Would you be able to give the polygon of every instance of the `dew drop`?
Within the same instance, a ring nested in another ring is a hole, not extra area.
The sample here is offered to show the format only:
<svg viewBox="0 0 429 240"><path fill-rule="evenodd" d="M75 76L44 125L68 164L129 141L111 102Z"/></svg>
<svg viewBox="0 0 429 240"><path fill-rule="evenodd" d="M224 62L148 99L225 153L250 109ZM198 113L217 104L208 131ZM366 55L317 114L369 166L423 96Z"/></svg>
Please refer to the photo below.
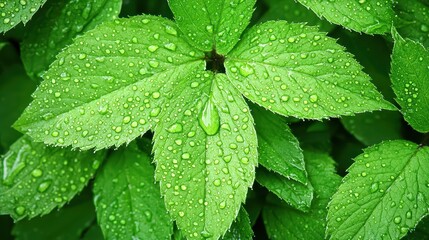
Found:
<svg viewBox="0 0 429 240"><path fill-rule="evenodd" d="M161 109L158 107L153 109L152 109L150 113L151 118L152 117L155 117L159 115Z"/></svg>
<svg viewBox="0 0 429 240"><path fill-rule="evenodd" d="M176 123L172 125L167 129L168 132L173 133L179 133L183 131L183 127L182 124L178 123Z"/></svg>
<svg viewBox="0 0 429 240"><path fill-rule="evenodd" d="M15 208L16 215L17 213L20 217L21 216L25 213L26 209L26 208L22 206L19 206Z"/></svg>
<svg viewBox="0 0 429 240"><path fill-rule="evenodd" d="M198 120L201 127L205 132L208 135L214 135L218 132L220 124L220 119L218 111L211 99L209 99L206 103L202 111L200 112Z"/></svg>
<svg viewBox="0 0 429 240"><path fill-rule="evenodd" d="M34 169L32 172L32 176L38 178L36 177L41 177L43 175L43 171L39 169Z"/></svg>
<svg viewBox="0 0 429 240"><path fill-rule="evenodd" d="M201 236L205 238L209 238L213 236L213 234L206 230L204 230L201 232Z"/></svg>
<svg viewBox="0 0 429 240"><path fill-rule="evenodd" d="M394 223L399 224L402 220L403 219L399 216L398 216L394 218Z"/></svg>
<svg viewBox="0 0 429 240"><path fill-rule="evenodd" d="M254 73L254 71L253 67L250 67L252 66L245 64L247 65L242 65L239 67L239 71L240 75L244 76L245 77L246 77Z"/></svg>
<svg viewBox="0 0 429 240"><path fill-rule="evenodd" d="M150 45L148 48L149 51L153 53L154 52L159 48L158 46L154 45Z"/></svg>
<svg viewBox="0 0 429 240"><path fill-rule="evenodd" d="M377 183L373 183L370 187L370 191L373 193L378 191L379 187L379 184Z"/></svg>
<svg viewBox="0 0 429 240"><path fill-rule="evenodd" d="M42 182L38 187L37 190L41 193L45 192L51 185L51 181L46 181Z"/></svg>
<svg viewBox="0 0 429 240"><path fill-rule="evenodd" d="M220 186L221 185L221 181L219 179L215 179L217 180L214 180L213 184L216 186Z"/></svg>
<svg viewBox="0 0 429 240"><path fill-rule="evenodd" d="M176 36L177 34L177 33L176 29L168 25L166 25L165 28L166 33L167 33L171 35Z"/></svg>
<svg viewBox="0 0 429 240"><path fill-rule="evenodd" d="M309 98L310 102L315 103L316 101L317 103L318 97L317 95L311 95Z"/></svg>
<svg viewBox="0 0 429 240"><path fill-rule="evenodd" d="M152 219L152 213L149 211L144 211L144 215L145 215L147 221L151 221Z"/></svg>

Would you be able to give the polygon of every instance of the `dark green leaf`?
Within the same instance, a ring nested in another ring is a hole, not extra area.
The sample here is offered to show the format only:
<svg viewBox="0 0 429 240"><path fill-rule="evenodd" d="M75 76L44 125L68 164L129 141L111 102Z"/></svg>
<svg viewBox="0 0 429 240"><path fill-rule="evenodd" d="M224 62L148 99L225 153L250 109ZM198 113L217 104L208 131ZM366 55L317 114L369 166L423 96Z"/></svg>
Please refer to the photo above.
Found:
<svg viewBox="0 0 429 240"><path fill-rule="evenodd" d="M17 64L13 65L8 65L4 72L0 73L0 120L0 145L6 149L22 135L10 126L16 121L16 120L24 109L30 103L31 99L30 95L36 89L36 84L28 78L22 66Z"/></svg>
<svg viewBox="0 0 429 240"><path fill-rule="evenodd" d="M96 224L94 224L86 231L84 235L81 239L82 240L104 240L104 239L101 228Z"/></svg>
<svg viewBox="0 0 429 240"><path fill-rule="evenodd" d="M401 122L402 118L400 114L401 113L389 111L378 111L376 112L359 114L355 116L347 117L343 117L341 121L346 129L361 142L368 146L379 143L384 140L392 140L402 138L400 133L402 124Z"/></svg>
<svg viewBox="0 0 429 240"><path fill-rule="evenodd" d="M333 29L334 25L331 24L325 20L320 19L316 14L299 3L294 0L265 0L265 1L269 8L267 12L261 17L260 21L277 20L285 20L289 22L302 23L306 23L312 26L319 26L320 30L328 32Z"/></svg>
<svg viewBox="0 0 429 240"><path fill-rule="evenodd" d="M9 30L21 22L26 23L30 20L35 13L47 0L9 0L5 1L0 1L0 33L5 32Z"/></svg>
<svg viewBox="0 0 429 240"><path fill-rule="evenodd" d="M82 149L94 148L99 149L130 142L150 129L158 120L159 109L167 99L174 86L171 82L196 67L203 68L202 53L193 51L188 44L181 39L181 34L173 22L159 17L149 16L140 16L127 19L121 19L99 25L94 29L77 38L74 43L58 55L57 59L43 77L45 79L34 94L34 100L15 124L19 130L27 132L33 139L54 145L78 147Z"/></svg>
<svg viewBox="0 0 429 240"><path fill-rule="evenodd" d="M259 163L270 171L273 171L287 178L306 184L308 183L307 175L305 168L304 157L298 141L291 132L288 126L282 117L274 114L256 105L252 105L252 114L255 119L255 126L257 133L258 139L259 159Z"/></svg>
<svg viewBox="0 0 429 240"><path fill-rule="evenodd" d="M170 7L174 14L179 28L183 31L194 47L203 51L209 52L215 49L218 54L225 54L229 52L239 40L243 31L247 26L252 15L255 0L220 0L216 1L202 0L169 0Z"/></svg>
<svg viewBox="0 0 429 240"><path fill-rule="evenodd" d="M416 144L402 140L383 142L367 149L355 159L355 163L349 168L349 172L345 178L329 204L327 233L334 239L369 239L380 239L384 238L399 239L416 226L419 220L428 213L429 183L428 173L429 169L427 162L429 158L429 147L422 147Z"/></svg>
<svg viewBox="0 0 429 240"><path fill-rule="evenodd" d="M429 78L429 70L428 66L429 58L429 52L422 45L411 40L404 40L398 33L394 32L395 42L392 55L391 68L391 77L393 89L397 97L397 101L401 107L404 118L414 129L420 132L429 132L429 86L427 82Z"/></svg>
<svg viewBox="0 0 429 240"><path fill-rule="evenodd" d="M132 143L128 147L117 150L108 158L100 173L97 175L94 186L94 199L97 212L97 218L106 239L170 239L173 229L173 225L168 215L159 191L158 185L154 184L154 167L150 164L151 160L148 154L139 150L136 144Z"/></svg>
<svg viewBox="0 0 429 240"><path fill-rule="evenodd" d="M168 209L172 217L187 238L192 239L211 238L216 239L225 233L237 215L241 204L245 200L248 189L253 184L257 159L257 140L252 117L246 103L237 90L233 87L224 74L213 74L209 72L197 71L192 75L178 80L178 84L169 104L164 107L160 114L160 118L165 120L156 126L154 152L157 165L156 172L156 179L161 183L161 191L164 197Z"/></svg>
<svg viewBox="0 0 429 240"><path fill-rule="evenodd" d="M371 34L381 34L389 32L393 17L392 0L380 0L376 1L368 0L337 0L333 1L329 0L319 0L315 1L311 0L297 0L301 3L315 12L319 16L326 18L330 22L344 26L345 28L360 32Z"/></svg>
<svg viewBox="0 0 429 240"><path fill-rule="evenodd" d="M13 144L0 163L0 194L0 214L10 214L16 221L26 217L32 218L39 215L44 215L48 213L56 207L61 207L79 193L92 177L102 161L105 153L102 151L96 153L72 151L67 148L56 148L46 147L44 144L31 142L28 136L22 137Z"/></svg>
<svg viewBox="0 0 429 240"><path fill-rule="evenodd" d="M21 47L22 60L28 73L31 77L38 77L43 72L48 69L49 65L55 60L55 56L65 47L71 44L74 37L93 28L101 22L114 19L119 13L121 7L122 1L118 0L63 0L61 1L48 1L45 5L33 18L26 28L26 33L23 41Z"/></svg>
<svg viewBox="0 0 429 240"><path fill-rule="evenodd" d="M383 109L395 110L391 104L383 100L382 95L376 91L369 78L362 70L361 66L354 60L352 56L344 51L344 47L339 45L332 39L317 31L316 27L310 27L300 24L291 24L284 21L277 21L264 23L252 28L244 34L243 38L226 59L226 71L228 76L233 79L233 83L246 97L272 111L287 116L293 116L298 118L317 119L325 118Z"/></svg>
<svg viewBox="0 0 429 240"><path fill-rule="evenodd" d="M427 48L429 47L429 2L426 0L395 0L394 9L397 15L394 19L394 25L397 30L403 37L408 38L421 43Z"/></svg>
<svg viewBox="0 0 429 240"><path fill-rule="evenodd" d="M280 201L275 197L271 195L267 198L267 203L263 210L263 216L266 229L270 239L324 239L325 233L327 209L326 208L331 197L335 192L341 180L336 173L333 160L328 155L319 153L309 152L305 152L306 167L307 167L310 180L314 187L314 193L315 197L312 203L310 210L306 213L301 212L291 208Z"/></svg>
<svg viewBox="0 0 429 240"><path fill-rule="evenodd" d="M276 195L294 208L306 212L309 210L313 197L313 188L310 183L305 185L299 182L292 180L273 172L271 172L266 169L260 166L257 171L256 178L257 182L268 189L268 190Z"/></svg>
<svg viewBox="0 0 429 240"><path fill-rule="evenodd" d="M253 233L248 214L244 208L242 207L240 210L236 219L232 224L228 231L226 233L221 239L224 240L238 240L236 239L245 240L251 240L254 234Z"/></svg>
<svg viewBox="0 0 429 240"><path fill-rule="evenodd" d="M95 211L92 203L88 201L79 204L67 206L58 211L53 212L41 218L35 218L31 220L23 220L16 223L13 229L13 234L17 240L75 240L79 239L82 233L95 219Z"/></svg>

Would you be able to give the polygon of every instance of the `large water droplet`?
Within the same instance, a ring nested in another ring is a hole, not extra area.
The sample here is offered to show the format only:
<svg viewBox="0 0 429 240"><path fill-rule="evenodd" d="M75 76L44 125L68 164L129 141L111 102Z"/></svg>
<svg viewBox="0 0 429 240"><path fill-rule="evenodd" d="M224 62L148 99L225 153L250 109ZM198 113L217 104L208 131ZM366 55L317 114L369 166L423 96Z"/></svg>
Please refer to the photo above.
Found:
<svg viewBox="0 0 429 240"><path fill-rule="evenodd" d="M199 116L199 123L201 127L205 132L208 135L214 135L218 132L220 124L220 119L218 111L211 99L209 99L206 103L204 107Z"/></svg>
<svg viewBox="0 0 429 240"><path fill-rule="evenodd" d="M167 129L168 132L173 133L179 133L183 131L183 127L182 124L178 123L176 123L172 125Z"/></svg>
<svg viewBox="0 0 429 240"><path fill-rule="evenodd" d="M246 77L254 73L254 71L253 67L252 67L249 65L242 65L241 67L240 65L239 72L242 76Z"/></svg>
<svg viewBox="0 0 429 240"><path fill-rule="evenodd" d="M16 215L17 214L21 216L25 213L26 209L26 208L22 206L19 206L15 208Z"/></svg>
<svg viewBox="0 0 429 240"><path fill-rule="evenodd" d="M38 186L37 190L42 193L43 192L45 192L51 185L51 181L45 181L43 182Z"/></svg>

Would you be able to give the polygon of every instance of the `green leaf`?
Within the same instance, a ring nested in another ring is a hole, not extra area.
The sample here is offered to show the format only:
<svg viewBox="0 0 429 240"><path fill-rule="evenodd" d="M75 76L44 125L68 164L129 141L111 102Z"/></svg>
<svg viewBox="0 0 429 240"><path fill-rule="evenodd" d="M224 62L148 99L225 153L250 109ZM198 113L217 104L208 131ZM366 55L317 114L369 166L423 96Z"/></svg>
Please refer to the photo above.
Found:
<svg viewBox="0 0 429 240"><path fill-rule="evenodd" d="M35 13L47 0L9 0L0 2L0 33L5 32L9 30L21 22L26 23L30 20Z"/></svg>
<svg viewBox="0 0 429 240"><path fill-rule="evenodd" d="M30 95L36 88L36 84L28 78L22 66L17 64L9 65L4 72L0 73L0 117L0 145L7 149L22 135L11 127L11 126L28 104L30 103L31 99Z"/></svg>
<svg viewBox="0 0 429 240"><path fill-rule="evenodd" d="M133 143L128 146L115 151L109 158L96 178L94 186L94 198L96 209L98 222L102 229L106 239L170 239L173 229L173 225L168 215L159 191L159 187L154 182L154 167L150 164L151 160L148 154L137 149L137 144Z"/></svg>
<svg viewBox="0 0 429 240"><path fill-rule="evenodd" d="M53 212L41 218L35 218L31 220L25 220L17 222L14 226L12 233L17 240L44 240L48 239L65 240L74 240L79 239L84 230L95 220L95 213L94 208L91 202L87 201L79 204L66 206L58 211Z"/></svg>
<svg viewBox="0 0 429 240"><path fill-rule="evenodd" d="M264 109L255 105L252 105L252 114L255 120L255 127L257 132L259 155L259 163L270 171L273 171L287 178L306 184L308 183L307 174L305 168L304 157L298 141L292 133L283 118Z"/></svg>
<svg viewBox="0 0 429 240"><path fill-rule="evenodd" d="M334 239L368 238L377 239L387 238L394 239L399 239L405 235L409 229L413 229L421 218L427 215L429 206L426 200L429 198L428 178L429 166L426 162L429 158L429 147L422 147L416 144L402 140L385 142L365 149L363 154L356 157L354 164L349 168L349 172L345 178L329 204L327 233Z"/></svg>
<svg viewBox="0 0 429 240"><path fill-rule="evenodd" d="M221 239L224 240L234 240L238 239L243 240L249 240L253 239L253 233L252 228L250 224L249 216L245 209L242 207L240 210L236 219L233 223L230 228L226 233Z"/></svg>
<svg viewBox="0 0 429 240"><path fill-rule="evenodd" d="M409 240L413 239L414 240L418 240L427 238L428 235L429 237L429 218L427 217L423 217L425 218L421 219L416 228L417 229L415 229L404 237L404 239L408 239Z"/></svg>
<svg viewBox="0 0 429 240"><path fill-rule="evenodd" d="M356 138L367 146L379 143L384 140L392 140L401 138L401 130L402 122L401 124L402 117L398 112L386 111L378 111L376 112L359 114L355 116L341 118L341 121L344 127Z"/></svg>
<svg viewBox="0 0 429 240"><path fill-rule="evenodd" d="M377 35L373 36L349 31L345 29L339 29L339 31L335 31L330 35L334 38L338 38L338 43L343 46L345 46L348 51L353 54L355 58L363 67L363 71L368 74L373 79L373 83L382 94L386 100L392 101L394 98L394 93L391 87L391 83L389 74L390 72L390 61L392 49L391 43L383 36Z"/></svg>
<svg viewBox="0 0 429 240"><path fill-rule="evenodd" d="M32 20L25 29L26 33L21 46L22 60L29 75L34 78L40 76L42 72L48 69L49 65L55 60L55 56L65 47L71 44L74 37L93 28L101 22L113 19L118 15L123 1L117 0L65 0L63 1L48 1L44 7L34 16ZM80 16L78 17L70 17L72 16Z"/></svg>
<svg viewBox="0 0 429 240"><path fill-rule="evenodd" d="M256 177L257 182L268 189L268 190L276 195L294 208L304 212L306 212L309 210L313 197L313 188L310 183L305 185L301 183L285 177L281 175L274 172L271 172L266 169L262 167L259 167L257 172Z"/></svg>
<svg viewBox="0 0 429 240"><path fill-rule="evenodd" d="M81 239L82 240L104 240L104 239L101 228L96 224L94 224L86 231L84 235Z"/></svg>
<svg viewBox="0 0 429 240"><path fill-rule="evenodd" d="M429 90L427 82L429 78L429 69L427 64L429 61L429 52L420 44L408 39L405 40L395 32L393 33L395 41L392 55L391 68L391 73L392 87L397 97L396 100L399 104L405 120L416 130L424 133L429 131L429 111L428 107L429 103Z"/></svg>
<svg viewBox="0 0 429 240"><path fill-rule="evenodd" d="M263 219L268 235L272 239L324 239L325 233L327 209L328 202L340 183L341 179L336 173L334 161L328 155L314 152L305 152L306 167L307 167L310 180L314 187L314 193L315 197L308 213L304 213L291 208L280 201L272 195L267 196L267 202L263 210Z"/></svg>
<svg viewBox="0 0 429 240"><path fill-rule="evenodd" d="M168 105L163 108L160 114L163 121L155 127L154 146L155 160L157 164L156 173L156 179L161 183L161 191L171 216L188 239L200 239L209 237L215 239L224 234L237 215L241 204L245 199L248 188L253 184L257 159L257 139L253 124L253 120L248 107L241 95L231 84L224 74L213 74L209 72L198 71L185 79L179 79L175 92ZM210 131L203 130L210 126Z"/></svg>
<svg viewBox="0 0 429 240"><path fill-rule="evenodd" d="M302 23L304 22L312 26L318 26L322 30L328 32L334 28L335 26L326 21L321 19L313 12L294 0L265 0L265 1L269 8L259 21L262 22L270 20L285 20L289 22Z"/></svg>
<svg viewBox="0 0 429 240"><path fill-rule="evenodd" d="M92 177L103 159L104 155L103 150L97 153L72 151L68 149L46 147L44 144L31 142L29 137L25 136L18 140L13 144L0 163L0 174L2 177L0 180L0 214L10 214L16 221L26 217L32 218L39 215L44 215L48 213L56 207L61 207L79 193Z"/></svg>
<svg viewBox="0 0 429 240"><path fill-rule="evenodd" d="M361 71L361 67L350 54L344 52L344 48L323 33L317 32L317 28L298 24L290 24L284 21L277 21L262 24L252 28L244 34L243 38L226 59L226 72L236 86L246 97L270 110L283 115L309 119L319 119L382 109L395 109L390 103L386 102L371 83L369 77Z"/></svg>
<svg viewBox="0 0 429 240"><path fill-rule="evenodd" d="M394 6L394 10L396 14L394 21L394 25L396 29L403 37L408 38L421 43L427 48L429 47L429 2L422 0L396 0Z"/></svg>
<svg viewBox="0 0 429 240"><path fill-rule="evenodd" d="M264 194L266 194L266 191L263 187L258 184L254 184L251 189L249 189L244 207L248 215L251 225L252 226L254 226L261 212L265 199L261 197Z"/></svg>
<svg viewBox="0 0 429 240"><path fill-rule="evenodd" d="M56 60L44 76L44 80L33 95L35 99L29 106L15 124L15 127L31 136L36 141L42 141L48 144L77 147L83 149L95 148L99 149L130 142L150 129L158 119L159 110L174 87L173 80L180 78L195 67L204 69L203 53L193 51L188 44L181 39L181 34L172 21L152 16L139 16L127 19L120 19L99 25L94 29L77 38L73 44L58 55Z"/></svg>
<svg viewBox="0 0 429 240"><path fill-rule="evenodd" d="M197 0L190 0L186 1L180 0L169 0L169 5L175 16L176 21L179 27L195 48L208 52L215 49L218 54L225 54L229 52L239 40L242 33L249 23L252 15L252 9L256 1L254 0L225 0L219 1Z"/></svg>
<svg viewBox="0 0 429 240"><path fill-rule="evenodd" d="M388 0L380 0L376 1L364 0L335 0L337 1L323 0L314 1L308 0L298 0L300 3L314 11L318 16L326 18L330 22L341 25L348 29L369 34L381 34L390 32L391 25L394 15L392 7L392 1Z"/></svg>

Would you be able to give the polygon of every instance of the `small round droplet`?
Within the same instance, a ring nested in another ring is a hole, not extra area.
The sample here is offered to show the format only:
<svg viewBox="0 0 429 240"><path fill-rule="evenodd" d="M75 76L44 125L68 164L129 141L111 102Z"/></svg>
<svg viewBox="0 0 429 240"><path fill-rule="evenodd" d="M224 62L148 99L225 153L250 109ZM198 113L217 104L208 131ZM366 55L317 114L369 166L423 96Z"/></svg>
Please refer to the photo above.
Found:
<svg viewBox="0 0 429 240"><path fill-rule="evenodd" d="M21 216L25 213L26 209L26 208L22 206L19 206L15 208L16 215L17 213L20 217Z"/></svg>
<svg viewBox="0 0 429 240"><path fill-rule="evenodd" d="M41 177L43 175L43 171L40 169L34 169L32 172L32 176L38 178L36 177Z"/></svg>

